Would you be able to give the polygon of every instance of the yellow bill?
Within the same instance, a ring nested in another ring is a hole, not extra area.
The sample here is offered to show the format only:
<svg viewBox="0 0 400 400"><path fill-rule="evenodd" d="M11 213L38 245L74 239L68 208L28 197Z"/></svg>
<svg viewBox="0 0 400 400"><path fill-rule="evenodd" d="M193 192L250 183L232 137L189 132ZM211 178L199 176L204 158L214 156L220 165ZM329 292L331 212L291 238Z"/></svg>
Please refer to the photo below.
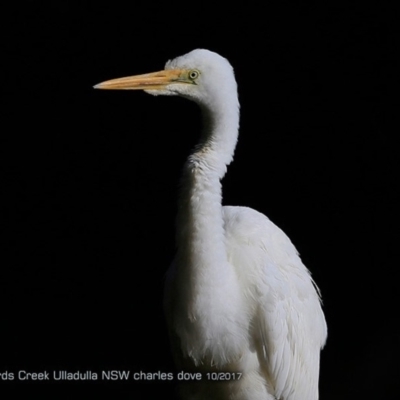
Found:
<svg viewBox="0 0 400 400"><path fill-rule="evenodd" d="M122 90L164 90L169 84L176 83L194 83L187 79L187 70L177 69L172 70L166 70L145 74L119 78L105 81L94 86L95 89Z"/></svg>

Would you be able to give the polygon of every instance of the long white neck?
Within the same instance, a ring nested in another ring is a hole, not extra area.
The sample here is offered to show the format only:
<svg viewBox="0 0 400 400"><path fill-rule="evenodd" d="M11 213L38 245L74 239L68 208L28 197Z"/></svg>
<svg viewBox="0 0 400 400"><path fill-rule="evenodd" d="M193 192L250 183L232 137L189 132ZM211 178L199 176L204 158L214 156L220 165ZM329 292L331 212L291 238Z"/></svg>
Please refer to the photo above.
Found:
<svg viewBox="0 0 400 400"><path fill-rule="evenodd" d="M227 259L224 241L224 231L222 211L222 193L220 181L226 172L227 166L232 160L238 136L239 116L239 105L236 93L229 97L224 96L224 101L216 99L211 103L201 105L203 113L204 127L200 142L189 157L185 165L181 183L182 186L177 221L177 233L178 255L184 263L189 272L197 274L194 270L202 270L202 277L205 270L212 271L219 275L223 273L223 265Z"/></svg>
<svg viewBox="0 0 400 400"><path fill-rule="evenodd" d="M222 206L221 178L225 175L227 166L232 159L238 135L239 113L237 96L228 97L228 101L212 107L203 107L205 124L201 141L187 161L184 168L177 221L177 250L176 265L178 269L181 313L190 319L178 320L175 328L181 340L181 347L185 355L189 356L197 363L206 360L222 368L228 362L239 357L245 344L246 328L245 321L241 321L237 311L243 302L233 268L228 259L225 244L225 231ZM221 301L221 295L229 297L229 302ZM238 326L243 326L243 331L238 332Z"/></svg>
<svg viewBox="0 0 400 400"><path fill-rule="evenodd" d="M222 198L221 180L226 172L227 166L232 160L238 136L239 116L239 107L236 84L232 69L229 64L218 56L211 56L221 66L220 70L206 65L204 69L204 77L192 98L199 102L203 113L204 127L200 142L189 157L184 167L177 220L177 252L172 273L176 277L174 288L175 299L173 303L172 326L180 341L180 345L183 355L191 358L195 364L212 365L221 368L240 359L247 344L248 325L246 309L243 313L244 296L233 265L229 261L227 253Z"/></svg>

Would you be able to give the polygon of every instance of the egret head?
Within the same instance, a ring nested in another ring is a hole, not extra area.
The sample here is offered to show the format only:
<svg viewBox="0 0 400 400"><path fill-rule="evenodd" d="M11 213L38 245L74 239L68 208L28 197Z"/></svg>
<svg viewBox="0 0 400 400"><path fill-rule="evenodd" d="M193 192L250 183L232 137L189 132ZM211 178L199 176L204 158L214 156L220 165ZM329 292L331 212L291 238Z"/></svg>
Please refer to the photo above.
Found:
<svg viewBox="0 0 400 400"><path fill-rule="evenodd" d="M164 70L158 72L115 79L98 84L94 88L106 89L143 90L153 95L179 95L190 99L204 105L212 103L217 99L232 96L237 98L237 89L233 69L227 60L214 52L202 49L196 49L185 55L176 58L167 62Z"/></svg>

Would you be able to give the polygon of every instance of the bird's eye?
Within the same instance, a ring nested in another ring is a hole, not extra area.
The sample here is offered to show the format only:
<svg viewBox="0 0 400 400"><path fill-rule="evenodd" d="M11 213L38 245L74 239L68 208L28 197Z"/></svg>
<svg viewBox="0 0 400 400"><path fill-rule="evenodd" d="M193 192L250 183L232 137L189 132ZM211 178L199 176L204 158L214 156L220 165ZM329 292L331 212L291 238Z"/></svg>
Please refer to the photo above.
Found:
<svg viewBox="0 0 400 400"><path fill-rule="evenodd" d="M197 79L200 74L199 71L195 70L191 70L188 75L189 79L193 80Z"/></svg>

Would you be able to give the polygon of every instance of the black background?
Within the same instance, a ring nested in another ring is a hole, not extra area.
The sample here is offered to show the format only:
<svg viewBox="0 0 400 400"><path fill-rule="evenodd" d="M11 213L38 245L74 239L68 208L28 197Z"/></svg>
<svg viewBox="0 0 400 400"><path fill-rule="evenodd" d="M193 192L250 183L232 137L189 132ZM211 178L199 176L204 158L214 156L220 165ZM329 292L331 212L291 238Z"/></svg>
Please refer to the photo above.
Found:
<svg viewBox="0 0 400 400"><path fill-rule="evenodd" d="M201 116L195 104L179 98L156 98L140 92L109 92L92 90L93 85L104 80L162 69L166 61L196 48L208 48L228 58L236 71L241 105L241 131L235 158L224 181L224 204L249 206L263 212L289 235L321 289L329 331L327 345L321 357L320 399L397 399L399 394L398 365L400 337L398 331L396 207L398 203L398 152L394 122L393 83L398 76L394 37L397 21L392 10L367 2L293 2L266 3L263 10L254 5L227 6L197 2L76 2L59 0L55 2L18 1L13 9L3 9L2 58L2 100L1 165L2 231L0 347L0 372L76 370L174 371L162 310L163 276L174 254L174 222L178 183L182 164L198 137ZM50 392L57 397L77 398L105 394L114 399L172 397L174 382L24 382L0 380L0 392L6 389Z"/></svg>

